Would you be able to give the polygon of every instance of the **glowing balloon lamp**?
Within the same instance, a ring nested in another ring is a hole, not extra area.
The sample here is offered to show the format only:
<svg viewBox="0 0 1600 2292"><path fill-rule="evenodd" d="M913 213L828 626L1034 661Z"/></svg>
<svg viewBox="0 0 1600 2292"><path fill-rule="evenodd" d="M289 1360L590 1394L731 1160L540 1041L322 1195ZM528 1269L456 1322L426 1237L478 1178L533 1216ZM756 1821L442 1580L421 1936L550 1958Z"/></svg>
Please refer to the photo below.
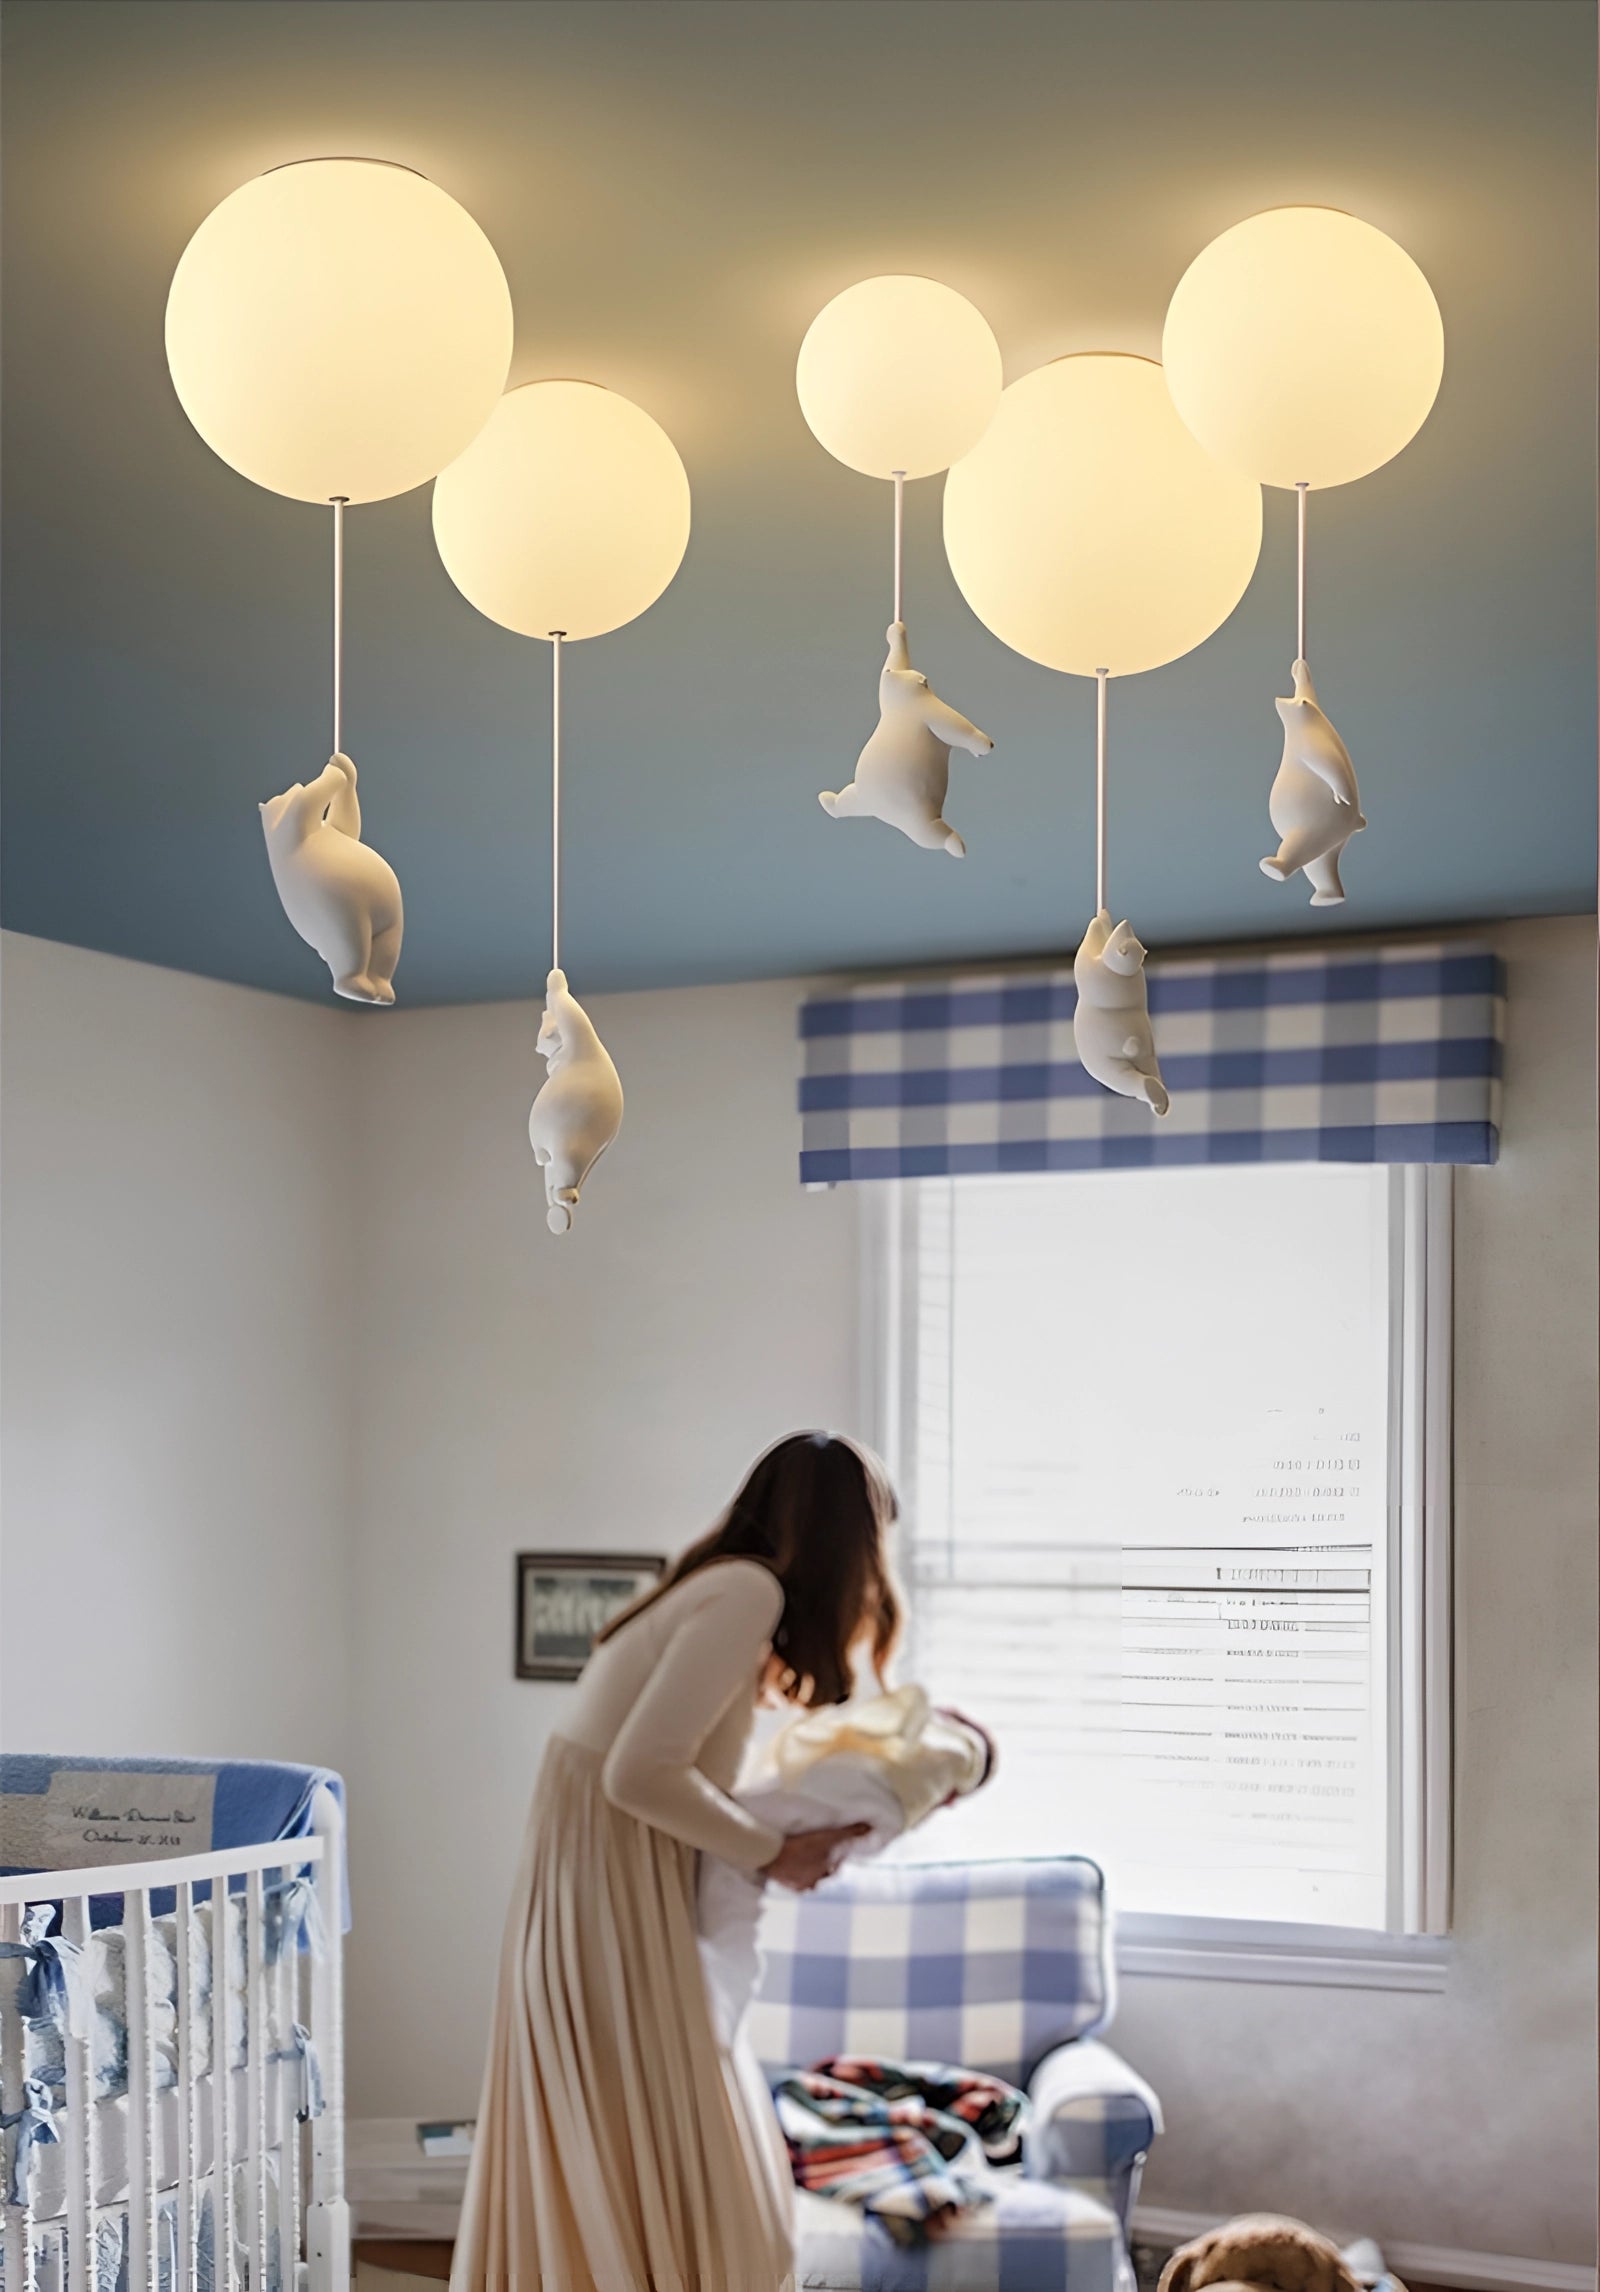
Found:
<svg viewBox="0 0 1600 2292"><path fill-rule="evenodd" d="M584 1183L620 1129L624 1098L616 1070L585 1010L571 992L561 962L562 665L565 642L602 635L638 617L665 591L682 561L690 532L690 493L684 466L666 433L634 403L591 383L550 379L508 392L478 438L436 482L433 507L434 537L447 572L469 602L487 617L526 637L549 640L552 650L551 958L538 1048L550 1065L529 1117L530 1144L543 1173L549 1229L569 1232Z"/></svg>
<svg viewBox="0 0 1600 2292"><path fill-rule="evenodd" d="M470 215L436 185L406 167L367 159L329 158L293 163L256 178L231 194L201 223L179 261L167 301L166 346L174 387L193 425L222 460L265 488L300 500L366 502L402 493L429 480L472 441L504 389L514 328L509 290L493 247Z"/></svg>
<svg viewBox="0 0 1600 2292"><path fill-rule="evenodd" d="M946 550L955 580L978 618L1013 649L1052 668L1082 675L1125 675L1155 668L1195 648L1229 616L1248 586L1260 552L1260 489L1210 455L1178 420L1158 365L1146 358L1089 352L1057 360L1010 385L982 442L950 472L943 501Z"/></svg>
<svg viewBox="0 0 1600 2292"><path fill-rule="evenodd" d="M1254 572L1261 540L1260 488L1207 454L1176 416L1159 365L1138 357L1091 352L1061 359L1011 385L980 444L949 473L944 504L945 546L956 582L977 616L1010 647L1053 668L1096 678L1096 907L1077 951L1075 1037L1081 1064L1101 1086L1165 1116L1170 1104L1151 1030L1143 972L1144 949L1126 921L1113 925L1108 892L1107 679L1158 667L1202 643L1234 609Z"/></svg>
<svg viewBox="0 0 1600 2292"><path fill-rule="evenodd" d="M981 312L954 290L923 276L891 273L863 280L832 299L811 323L797 356L796 387L803 415L819 442L839 461L862 474L893 481L891 614L886 662L879 679L880 727L857 763L857 778L841 789L820 792L819 801L831 817L871 816L886 820L924 847L964 855L966 843L941 815L948 781L949 736L980 754L993 746L986 735L931 695L927 679L911 669L904 609L904 483L945 470L977 444L999 404L1003 375L998 345ZM901 702L891 724L888 703Z"/></svg>
<svg viewBox="0 0 1600 2292"><path fill-rule="evenodd" d="M1257 214L1218 236L1188 267L1173 296L1164 328L1163 354L1174 403L1194 436L1229 464L1259 481L1297 492L1296 652L1292 695L1278 700L1285 747L1268 805L1279 847L1260 861L1261 872L1278 882L1304 871L1317 906L1340 904L1345 896L1338 862L1346 842L1366 825L1350 753L1320 707L1307 659L1307 511L1309 490L1347 484L1385 465L1413 439L1434 404L1444 370L1443 326L1433 289L1411 256L1384 233L1352 215L1326 207L1282 207Z"/></svg>
<svg viewBox="0 0 1600 2292"><path fill-rule="evenodd" d="M1436 399L1443 371L1443 328L1437 302L1422 270L1394 240L1354 216L1326 207L1283 207L1258 214L1222 233L1189 266L1172 297L1163 334L1163 360L1173 400L1187 425L1210 451L1259 482L1286 488L1341 486L1393 459L1418 431Z"/></svg>
<svg viewBox="0 0 1600 2292"><path fill-rule="evenodd" d="M690 493L682 461L664 431L637 404L598 385L570 380L532 382L508 393L465 453L438 477L432 506L435 538L444 565L463 595L486 616L525 636L546 639L559 629L569 641L599 636L638 617L665 591L682 561L690 531Z"/></svg>
<svg viewBox="0 0 1600 2292"><path fill-rule="evenodd" d="M332 757L322 776L261 808L276 886L294 928L329 961L337 992L351 1000L391 1004L402 927L400 886L385 861L365 850L354 762L343 751L344 508L386 498L424 484L473 439L502 392L514 338L510 294L494 249L473 219L439 188L407 167L365 158L321 158L282 166L239 187L202 222L177 262L164 320L167 356L175 391L195 430L225 463L268 491L332 507Z"/></svg>
<svg viewBox="0 0 1600 2292"><path fill-rule="evenodd" d="M795 374L802 413L817 439L836 459L866 476L915 479L946 469L974 446L993 415L1002 386L999 346L981 312L953 289L921 276L893 274L866 279L836 296L816 317L802 342Z"/></svg>

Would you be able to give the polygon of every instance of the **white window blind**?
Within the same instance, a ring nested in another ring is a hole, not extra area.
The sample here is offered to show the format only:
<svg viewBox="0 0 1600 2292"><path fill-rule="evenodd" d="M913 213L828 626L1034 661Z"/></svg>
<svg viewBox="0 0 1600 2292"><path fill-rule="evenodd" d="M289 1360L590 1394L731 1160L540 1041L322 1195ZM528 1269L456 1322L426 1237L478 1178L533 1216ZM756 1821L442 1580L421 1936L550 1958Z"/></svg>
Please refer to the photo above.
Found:
<svg viewBox="0 0 1600 2292"><path fill-rule="evenodd" d="M928 1828L912 1850L933 1855L1085 1851L1106 1865L1123 1908L1180 1916L1425 1931L1442 1923L1444 1651L1439 1635L1440 1566L1430 1568L1425 1441L1429 1211L1425 1173L1335 1165L920 1180L891 1189L875 1263L887 1297L886 1433L907 1504L901 1559L910 1603L909 1671L996 1728L1003 1756L992 1788Z"/></svg>

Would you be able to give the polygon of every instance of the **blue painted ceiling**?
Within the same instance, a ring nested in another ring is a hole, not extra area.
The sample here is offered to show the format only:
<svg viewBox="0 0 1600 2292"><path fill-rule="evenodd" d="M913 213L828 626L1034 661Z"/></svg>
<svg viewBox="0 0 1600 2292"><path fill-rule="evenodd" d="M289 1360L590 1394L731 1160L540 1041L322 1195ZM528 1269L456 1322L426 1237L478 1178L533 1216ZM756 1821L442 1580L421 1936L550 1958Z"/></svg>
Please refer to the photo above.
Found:
<svg viewBox="0 0 1600 2292"><path fill-rule="evenodd" d="M316 152L365 151L423 168L478 216L505 261L518 315L513 380L579 373L633 395L674 435L694 486L694 534L678 582L649 616L570 658L565 942L579 989L1041 952L1072 946L1092 896L1092 689L1014 657L969 616L943 563L937 479L908 488L908 612L918 666L998 743L991 759L957 759L951 809L971 847L964 865L818 810L872 726L887 604L887 491L832 464L803 427L791 381L799 335L828 296L874 270L924 270L966 291L992 320L1011 376L1075 348L1157 351L1165 301L1190 256L1227 223L1282 201L1344 205L1396 235L1433 279L1447 326L1447 375L1431 422L1386 471L1313 502L1312 647L1321 695L1355 755L1371 827L1349 853L1343 930L1578 908L1593 900L1595 840L1594 11L1581 0L320 0L316 0L10 0L5 16L5 514L4 921L13 928L320 999L327 977L275 905L255 805L327 755L325 517L257 490L209 455L176 406L161 353L164 293L185 239L214 203L256 170ZM360 764L368 835L400 870L408 902L401 1003L490 999L537 991L547 955L547 654L476 617L436 561L425 490L350 514L347 743ZM1189 659L1113 689L1113 897L1156 946L1328 930L1328 920L1257 873L1292 642L1292 499L1269 492L1263 562L1233 621Z"/></svg>

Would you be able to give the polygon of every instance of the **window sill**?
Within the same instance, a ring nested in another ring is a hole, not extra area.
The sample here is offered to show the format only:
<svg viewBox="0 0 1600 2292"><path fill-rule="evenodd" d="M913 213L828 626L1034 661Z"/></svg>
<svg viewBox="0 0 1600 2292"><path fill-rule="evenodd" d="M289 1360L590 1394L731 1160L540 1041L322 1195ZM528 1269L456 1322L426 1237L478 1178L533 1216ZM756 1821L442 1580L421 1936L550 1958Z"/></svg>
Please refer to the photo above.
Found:
<svg viewBox="0 0 1600 2292"><path fill-rule="evenodd" d="M1123 1912L1116 1921L1116 1962L1122 1977L1150 1976L1308 1986L1439 1992L1447 1985L1451 1953L1448 1939L1291 1924L1175 1917Z"/></svg>

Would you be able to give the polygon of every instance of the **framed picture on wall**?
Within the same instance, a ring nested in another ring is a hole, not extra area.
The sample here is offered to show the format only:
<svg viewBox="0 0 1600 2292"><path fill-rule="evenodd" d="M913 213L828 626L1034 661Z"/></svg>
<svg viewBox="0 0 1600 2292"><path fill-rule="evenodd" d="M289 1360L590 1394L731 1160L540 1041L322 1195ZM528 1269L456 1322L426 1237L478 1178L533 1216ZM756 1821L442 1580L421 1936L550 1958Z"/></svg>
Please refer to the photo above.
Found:
<svg viewBox="0 0 1600 2292"><path fill-rule="evenodd" d="M600 1628L659 1579L666 1564L661 1556L533 1553L516 1556L516 1677L524 1679L573 1681L579 1676Z"/></svg>

